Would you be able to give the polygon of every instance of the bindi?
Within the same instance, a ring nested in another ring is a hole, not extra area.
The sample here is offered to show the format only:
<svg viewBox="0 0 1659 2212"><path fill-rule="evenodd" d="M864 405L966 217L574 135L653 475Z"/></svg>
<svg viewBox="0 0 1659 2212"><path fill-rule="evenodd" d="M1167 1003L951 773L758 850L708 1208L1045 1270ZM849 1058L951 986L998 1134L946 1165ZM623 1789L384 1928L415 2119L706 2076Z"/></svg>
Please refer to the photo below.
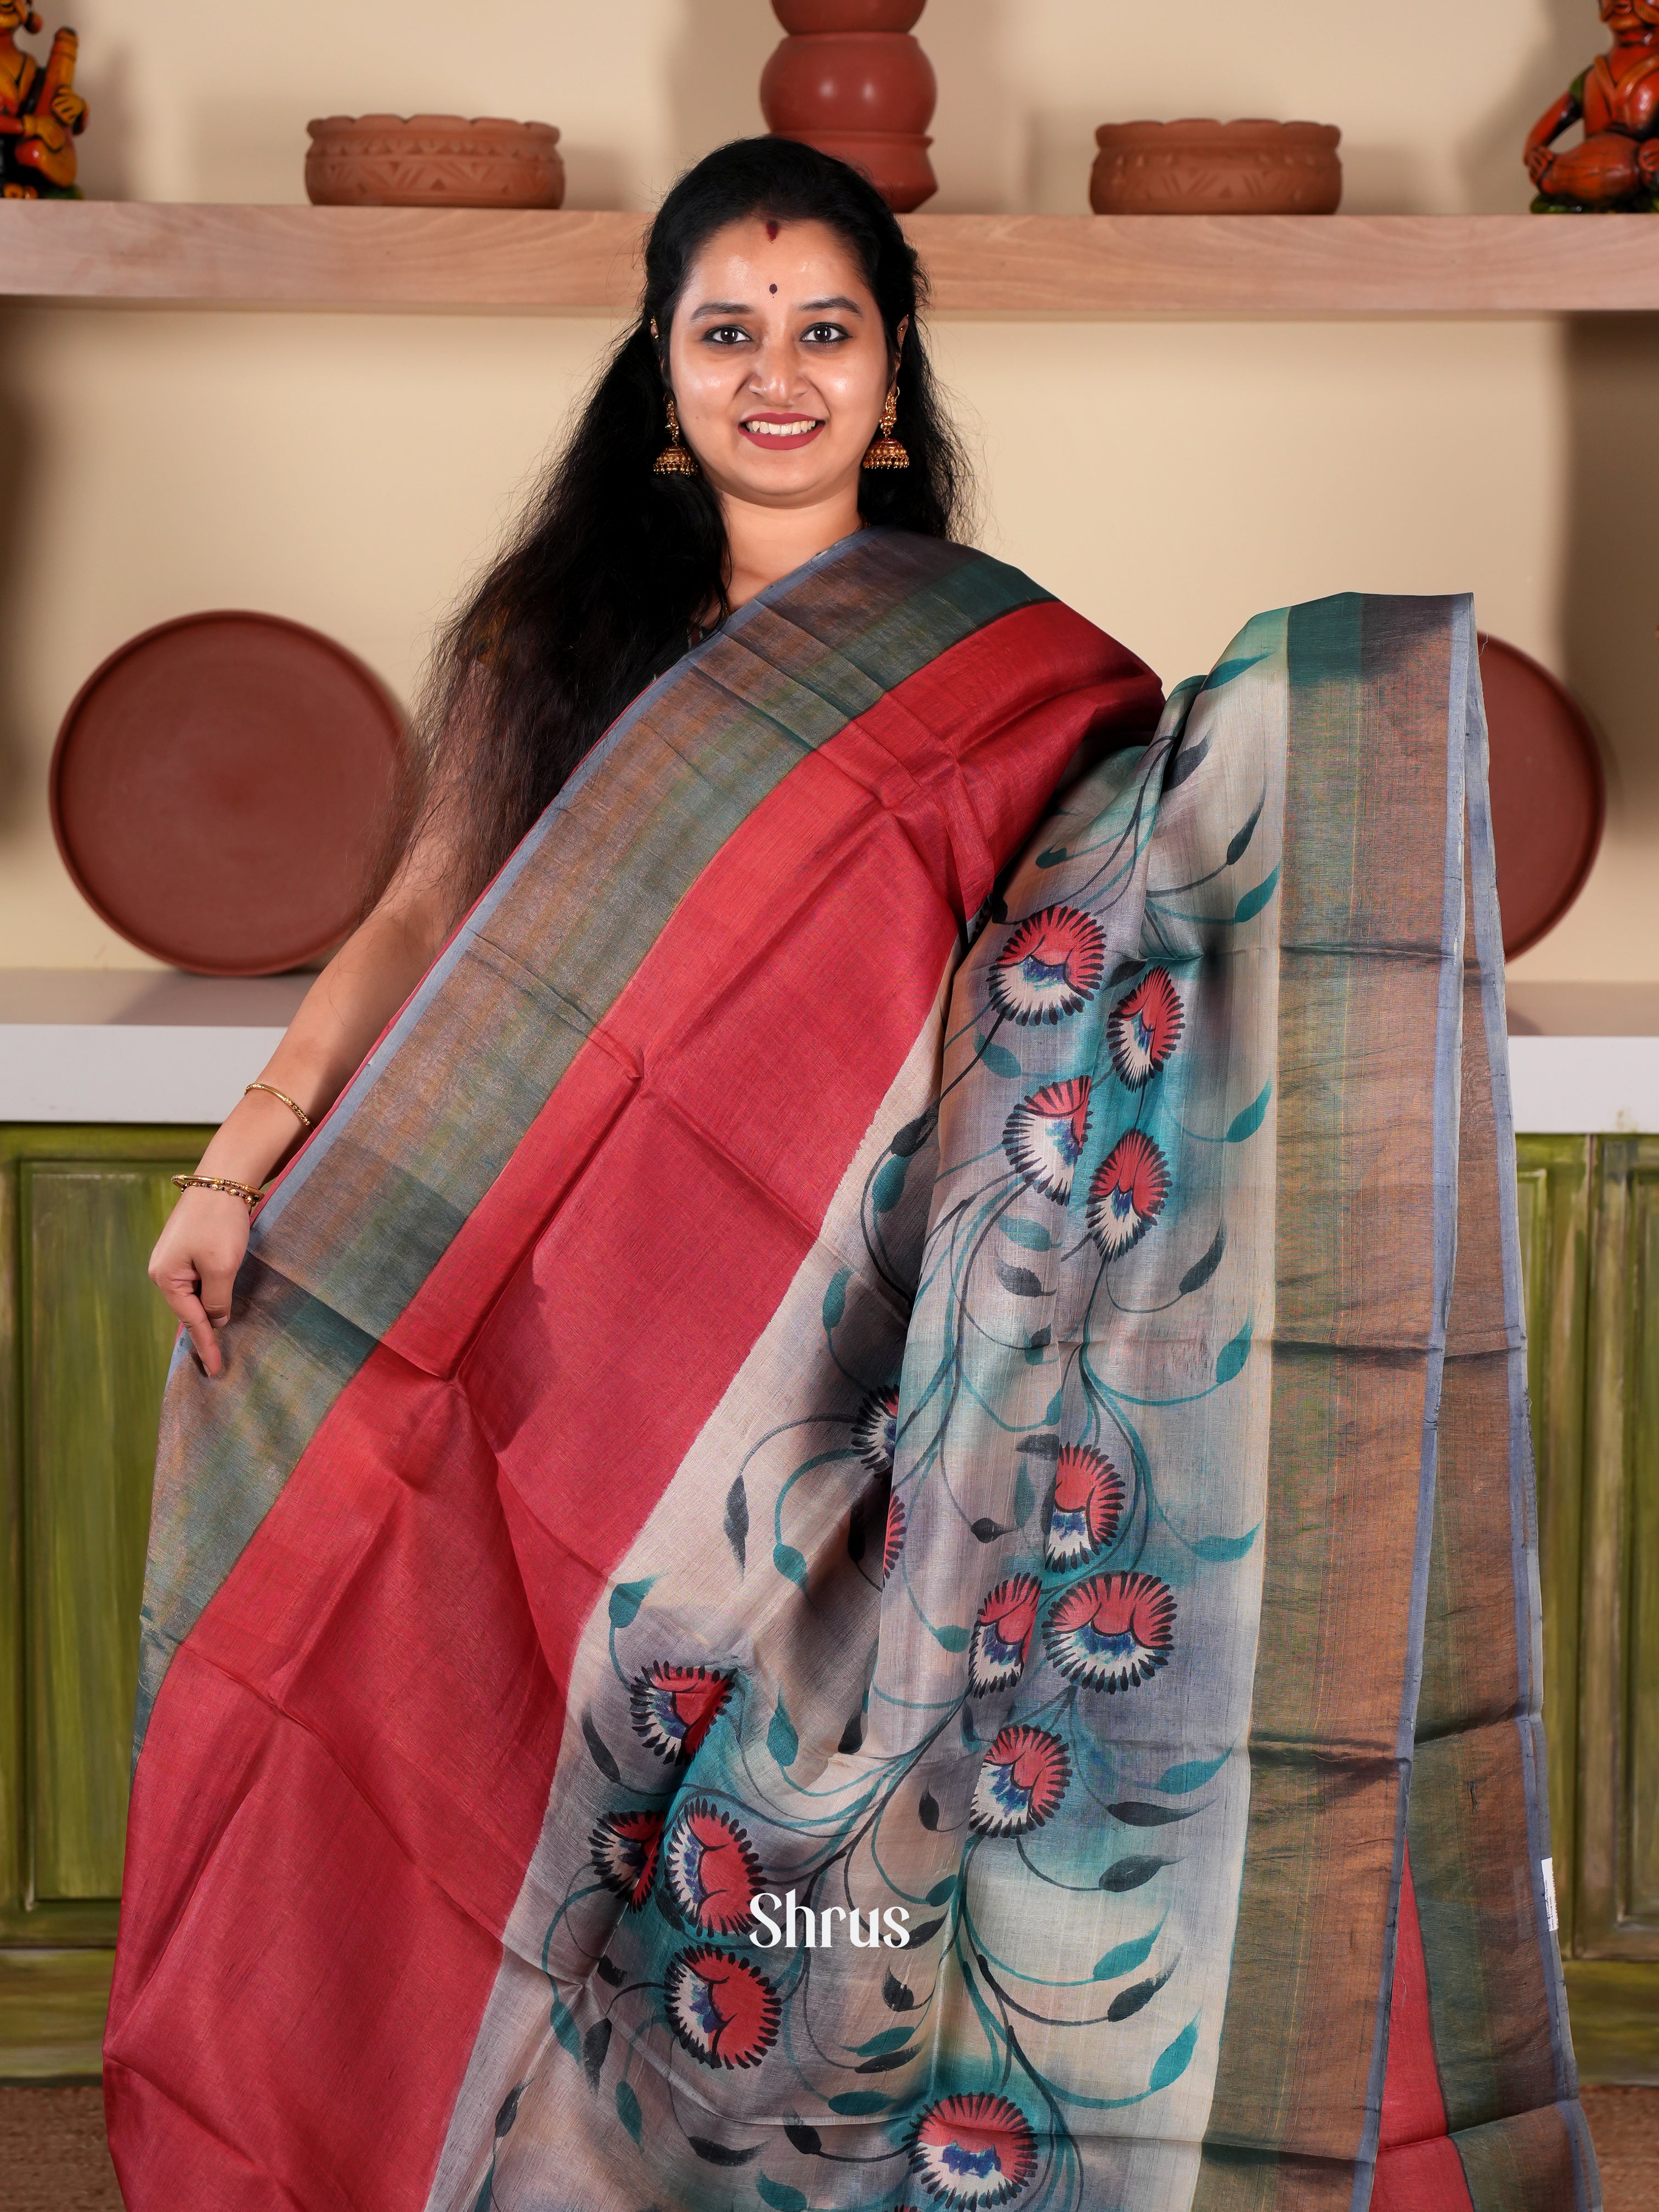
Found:
<svg viewBox="0 0 1659 2212"><path fill-rule="evenodd" d="M773 295L776 295L778 288L775 282L769 286L769 292Z"/></svg>
<svg viewBox="0 0 1659 2212"><path fill-rule="evenodd" d="M768 219L765 225L769 240L776 240L780 232L780 222L775 219Z"/></svg>

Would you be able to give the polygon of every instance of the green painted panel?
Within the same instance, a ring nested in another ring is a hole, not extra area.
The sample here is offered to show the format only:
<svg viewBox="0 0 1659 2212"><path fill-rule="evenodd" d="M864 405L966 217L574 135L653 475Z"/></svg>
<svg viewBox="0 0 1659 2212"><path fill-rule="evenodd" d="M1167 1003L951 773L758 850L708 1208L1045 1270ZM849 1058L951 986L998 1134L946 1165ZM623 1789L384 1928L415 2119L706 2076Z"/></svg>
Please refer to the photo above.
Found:
<svg viewBox="0 0 1659 2212"><path fill-rule="evenodd" d="M0 2081L37 2082L98 2079L101 2072L101 2048L113 1966L113 1951L107 1949L0 1951ZM0 2175L0 2204L7 2202Z"/></svg>
<svg viewBox="0 0 1659 2212"><path fill-rule="evenodd" d="M1528 1347L1528 1383L1538 1484L1540 1571L1544 1607L1544 1711L1550 1769L1552 1845L1564 1952L1571 1950L1577 1813L1576 1770L1584 1407L1591 1142L1583 1136L1522 1136L1517 1146L1517 1189Z"/></svg>
<svg viewBox="0 0 1659 2212"><path fill-rule="evenodd" d="M1592 1218L1592 1272L1587 1408L1578 1754L1580 1805L1575 1950L1583 1958L1645 1961L1659 1988L1659 1721L1652 1708L1659 1694L1659 1137L1605 1138L1597 1144Z"/></svg>
<svg viewBox="0 0 1659 2212"><path fill-rule="evenodd" d="M116 1897L120 1887L140 1601L157 1415L175 1324L145 1277L146 1261L173 1200L167 1164L33 1161L22 1166L21 1202L23 1258L25 1640L33 1898L42 1900Z"/></svg>

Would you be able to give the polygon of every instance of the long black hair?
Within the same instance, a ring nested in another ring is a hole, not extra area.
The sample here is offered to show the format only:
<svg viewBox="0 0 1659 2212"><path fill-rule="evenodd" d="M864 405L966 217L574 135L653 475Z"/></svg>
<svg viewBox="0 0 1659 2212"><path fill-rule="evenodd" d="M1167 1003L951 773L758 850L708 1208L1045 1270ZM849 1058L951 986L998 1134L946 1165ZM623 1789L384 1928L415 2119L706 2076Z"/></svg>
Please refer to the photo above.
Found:
<svg viewBox="0 0 1659 2212"><path fill-rule="evenodd" d="M652 464L665 441L666 351L674 311L694 258L718 229L749 216L825 222L850 248L878 304L900 379L896 434L910 454L907 470L864 471L859 497L863 520L941 538L955 534L969 491L963 452L942 411L917 316L926 300L925 276L896 218L870 183L851 167L792 140L760 137L726 144L699 161L670 191L648 231L639 318L614 350L525 521L436 644L404 783L371 896L377 896L422 830L433 827L452 912L459 913L487 882L616 715L684 648L693 626L729 612L726 538L718 498L705 477L655 475Z"/></svg>

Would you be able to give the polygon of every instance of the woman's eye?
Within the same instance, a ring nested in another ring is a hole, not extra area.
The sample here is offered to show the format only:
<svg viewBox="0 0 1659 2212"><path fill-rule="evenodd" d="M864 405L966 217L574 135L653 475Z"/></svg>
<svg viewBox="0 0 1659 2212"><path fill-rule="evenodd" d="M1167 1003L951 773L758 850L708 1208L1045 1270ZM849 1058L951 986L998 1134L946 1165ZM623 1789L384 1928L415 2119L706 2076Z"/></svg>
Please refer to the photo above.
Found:
<svg viewBox="0 0 1659 2212"><path fill-rule="evenodd" d="M804 341L819 343L837 342L845 339L848 334L844 327L832 323L815 323L802 334Z"/></svg>
<svg viewBox="0 0 1659 2212"><path fill-rule="evenodd" d="M734 325L711 326L703 334L705 342L722 345L729 345L746 342L749 335L741 326Z"/></svg>

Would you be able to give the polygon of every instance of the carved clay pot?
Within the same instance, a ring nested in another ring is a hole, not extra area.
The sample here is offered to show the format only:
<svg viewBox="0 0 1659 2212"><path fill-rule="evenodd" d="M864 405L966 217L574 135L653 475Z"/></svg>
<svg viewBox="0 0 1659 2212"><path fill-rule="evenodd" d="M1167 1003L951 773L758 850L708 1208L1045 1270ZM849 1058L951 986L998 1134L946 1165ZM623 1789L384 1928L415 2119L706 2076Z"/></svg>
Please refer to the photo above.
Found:
<svg viewBox="0 0 1659 2212"><path fill-rule="evenodd" d="M927 127L937 100L937 84L929 58L907 29L922 12L918 0L773 0L776 11L791 32L769 57L759 87L763 111L772 134L803 141L864 171L891 207L902 213L917 206L938 188L927 156Z"/></svg>
<svg viewBox="0 0 1659 2212"><path fill-rule="evenodd" d="M437 115L369 115L313 119L305 173L308 198L317 205L342 205L558 208L566 185L563 164L556 150L560 131L545 124Z"/></svg>
<svg viewBox="0 0 1659 2212"><path fill-rule="evenodd" d="M907 33L912 29L922 12L925 0L772 0L774 11L787 32L796 36L835 32Z"/></svg>
<svg viewBox="0 0 1659 2212"><path fill-rule="evenodd" d="M1146 121L1103 125L1096 133L1098 152L1091 176L1091 204L1100 214L1328 214L1335 211L1342 192L1338 128L1316 124L1246 119L1227 122L1191 119L1166 123Z"/></svg>

